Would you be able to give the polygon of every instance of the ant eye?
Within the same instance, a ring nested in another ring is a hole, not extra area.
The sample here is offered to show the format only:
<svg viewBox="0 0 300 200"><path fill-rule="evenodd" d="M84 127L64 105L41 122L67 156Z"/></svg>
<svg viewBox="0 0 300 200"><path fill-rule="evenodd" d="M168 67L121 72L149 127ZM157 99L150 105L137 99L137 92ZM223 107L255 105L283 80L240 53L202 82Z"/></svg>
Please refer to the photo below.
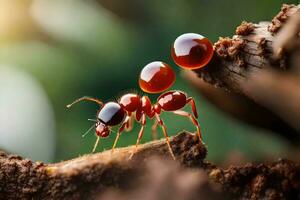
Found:
<svg viewBox="0 0 300 200"><path fill-rule="evenodd" d="M164 91L172 86L175 80L175 74L172 68L167 64L162 62L156 61L150 63L143 68L140 74L139 81L139 85L141 89L145 92L150 93L160 93Z"/></svg>
<svg viewBox="0 0 300 200"><path fill-rule="evenodd" d="M213 47L211 42L206 38L201 35L193 33L187 33L178 37L175 41L171 49L171 54L173 59L176 64L183 68L188 69L196 69L204 67L211 59L213 55Z"/></svg>

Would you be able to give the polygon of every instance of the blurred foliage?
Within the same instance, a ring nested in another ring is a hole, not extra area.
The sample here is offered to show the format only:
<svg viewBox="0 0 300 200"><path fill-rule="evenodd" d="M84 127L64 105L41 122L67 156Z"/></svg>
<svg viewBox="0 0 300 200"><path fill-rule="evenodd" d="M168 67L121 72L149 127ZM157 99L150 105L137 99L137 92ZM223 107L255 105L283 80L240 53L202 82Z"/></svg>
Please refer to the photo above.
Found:
<svg viewBox="0 0 300 200"><path fill-rule="evenodd" d="M264 155L277 155L283 152L286 148L285 144L276 137L266 134L261 134L264 130L258 130L236 121L217 110L198 94L187 86L178 73L179 69L170 58L170 46L177 36L186 32L194 32L202 34L215 41L221 36L230 36L234 33L235 27L244 20L256 22L263 20L270 20L279 10L282 3L297 3L297 1L265 0L192 0L188 1L180 0L169 0L161 1L157 0L145 1L133 0L129 1L105 0L89 1L75 0L0 0L0 63L21 68L31 73L43 86L53 105L57 127L57 137L56 160L68 159L91 151L95 138L91 135L82 140L81 136L92 124L86 120L95 116L97 106L89 103L83 103L74 107L70 112L64 106L76 98L85 95L100 97L103 101L114 100L127 91L140 91L137 84L137 78L142 67L149 62L156 60L161 60L171 64L177 72L177 80L172 89L182 89L192 96L196 97L200 116L199 120L203 129L204 139L209 148L209 158L218 161L223 160L230 152L241 151L248 159L256 159ZM174 134L184 129L193 131L194 127L188 120L166 113L163 115L170 133ZM126 146L135 143L139 126L136 124L134 130L121 136L119 146ZM115 136L113 133L109 139L101 140L99 150L110 149ZM150 128L152 122L149 122L142 142L151 140ZM157 95L149 95L154 102Z"/></svg>

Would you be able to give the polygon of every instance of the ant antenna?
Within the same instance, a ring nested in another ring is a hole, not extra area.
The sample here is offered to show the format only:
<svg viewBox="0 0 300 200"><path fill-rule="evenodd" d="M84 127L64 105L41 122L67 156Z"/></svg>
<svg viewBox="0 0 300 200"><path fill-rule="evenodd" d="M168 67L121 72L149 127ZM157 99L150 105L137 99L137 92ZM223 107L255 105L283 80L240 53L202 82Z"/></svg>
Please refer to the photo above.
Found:
<svg viewBox="0 0 300 200"><path fill-rule="evenodd" d="M82 97L76 100L70 104L65 107L69 108L73 106L73 105L81 101L87 100L88 101L92 101L96 103L102 107L103 106L103 102L101 100L94 98L86 96L85 96L83 97Z"/></svg>
<svg viewBox="0 0 300 200"><path fill-rule="evenodd" d="M95 144L93 148L93 151L92 152L94 153L98 145L100 138L98 135L95 143Z"/></svg>
<svg viewBox="0 0 300 200"><path fill-rule="evenodd" d="M95 125L94 124L82 135L82 139L83 138L93 129Z"/></svg>
<svg viewBox="0 0 300 200"><path fill-rule="evenodd" d="M110 131L114 133L116 133L116 131L110 128L109 129Z"/></svg>
<svg viewBox="0 0 300 200"><path fill-rule="evenodd" d="M88 121L97 122L97 120L95 119L88 119Z"/></svg>

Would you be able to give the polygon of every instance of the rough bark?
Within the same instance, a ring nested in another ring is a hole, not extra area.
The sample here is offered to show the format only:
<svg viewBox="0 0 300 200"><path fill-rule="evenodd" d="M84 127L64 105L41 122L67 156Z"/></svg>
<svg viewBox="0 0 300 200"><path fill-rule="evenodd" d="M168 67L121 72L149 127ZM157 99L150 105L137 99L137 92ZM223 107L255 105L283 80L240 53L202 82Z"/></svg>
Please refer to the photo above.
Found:
<svg viewBox="0 0 300 200"><path fill-rule="evenodd" d="M286 160L278 160L277 162L265 164L248 164L244 166L237 166L226 169L222 169L207 163L200 168L195 169L180 168L176 163L168 162L155 158L148 162L144 170L145 177L138 181L130 191L120 191L112 190L102 194L100 199L106 200L115 199L121 200L130 199L134 200L139 199L155 200L158 199L178 199L184 200L188 199L192 200L201 199L252 199L299 199L299 192L300 186L298 182L300 177L299 165Z"/></svg>
<svg viewBox="0 0 300 200"><path fill-rule="evenodd" d="M198 78L196 74L190 71L184 71L183 76L191 85L205 97L208 101L221 110L226 113L238 120L254 126L268 130L267 134L275 134L288 141L291 145L295 146L299 146L300 135L296 129L292 127L273 112L249 98L244 95L232 92L228 92L215 87L204 81Z"/></svg>
<svg viewBox="0 0 300 200"><path fill-rule="evenodd" d="M227 93L222 92L213 89L203 83L191 72L184 72L184 76L200 91L212 101L215 105L239 119L246 122L272 131L283 137L292 143L298 145L300 140L300 134L299 117L300 109L296 102L300 101L299 94L300 80L299 75L300 67L300 42L299 35L300 13L299 6L291 5L283 5L281 11L274 18L271 22L261 22L257 24L243 22L236 30L236 34L231 38L221 38L214 46L215 53L213 58L209 65L202 69L195 70L195 74L207 83L219 88L224 89Z"/></svg>
<svg viewBox="0 0 300 200"><path fill-rule="evenodd" d="M204 160L207 152L205 146L199 143L197 136L185 132L171 138L172 147L179 163L172 160L164 140L156 141L142 145L131 161L129 156L134 147L120 148L112 155L110 151L83 156L75 159L54 164L47 164L31 161L14 155L0 154L0 199L121 199L135 199L139 196L149 199L196 199L200 197L214 199L234 198L239 199L246 198L257 199L261 198L274 199L288 199L300 197L300 170L299 165L287 160L280 160L276 162L267 164L250 164L222 169ZM153 158L154 154L158 157Z"/></svg>
<svg viewBox="0 0 300 200"><path fill-rule="evenodd" d="M276 33L277 33L289 17L299 11L299 6L289 5L283 5L281 12L274 18L272 22L261 22L257 24L243 22L236 30L237 35L235 35L231 38L220 38L220 40L214 44L214 49L215 53L211 62L203 69L194 70L196 73L207 82L216 86L221 87L227 90L243 94L247 94L246 93L242 86L248 76L253 73L258 74L272 66L280 67L281 69L285 69L289 68L284 55L274 60L273 44Z"/></svg>
<svg viewBox="0 0 300 200"><path fill-rule="evenodd" d="M150 157L156 155L171 159L165 140L161 140L141 145L134 157L130 161L129 157L134 148L133 146L125 148L116 149L112 156L110 151L106 151L101 153L87 155L63 162L54 164L44 164L39 162L35 162L13 155L8 155L2 152L0 155L0 199L86 199L94 197L100 192L110 187L116 187L125 188L129 185L127 181L140 174L138 166ZM206 155L206 150L205 146L200 144L196 136L186 133L182 133L175 137L171 138L171 142L174 153L178 161L184 165L189 166L201 166Z"/></svg>

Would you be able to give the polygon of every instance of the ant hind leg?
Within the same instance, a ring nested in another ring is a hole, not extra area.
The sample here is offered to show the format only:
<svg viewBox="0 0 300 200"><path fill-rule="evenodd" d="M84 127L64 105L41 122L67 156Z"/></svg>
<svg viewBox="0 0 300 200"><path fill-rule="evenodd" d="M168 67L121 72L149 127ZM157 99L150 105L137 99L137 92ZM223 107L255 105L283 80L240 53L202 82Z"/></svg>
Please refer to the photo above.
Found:
<svg viewBox="0 0 300 200"><path fill-rule="evenodd" d="M192 111L195 118L198 118L198 114L194 98L193 97L189 97L189 99L188 97L186 103L191 105Z"/></svg>
<svg viewBox="0 0 300 200"><path fill-rule="evenodd" d="M203 143L201 130L198 122L195 117L191 114L185 111L181 110L176 110L178 111L173 111L173 113L177 115L186 117L190 119L191 121L195 126L197 130L197 134L200 142Z"/></svg>

